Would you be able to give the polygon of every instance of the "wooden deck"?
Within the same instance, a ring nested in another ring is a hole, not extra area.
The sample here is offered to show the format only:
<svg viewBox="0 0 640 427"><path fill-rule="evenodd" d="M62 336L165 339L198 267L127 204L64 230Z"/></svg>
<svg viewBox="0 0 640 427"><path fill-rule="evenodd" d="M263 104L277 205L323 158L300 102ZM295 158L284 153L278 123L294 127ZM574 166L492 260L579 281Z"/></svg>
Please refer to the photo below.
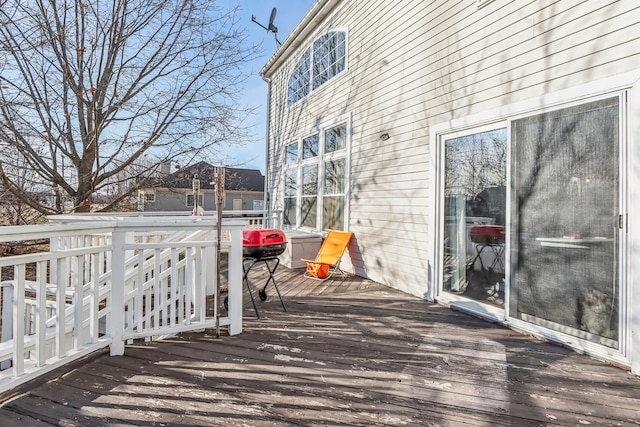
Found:
<svg viewBox="0 0 640 427"><path fill-rule="evenodd" d="M127 346L124 357L111 357L102 352L45 383L28 385L23 393L5 401L0 411L0 426L126 426L206 426L210 425L243 426L412 426L435 425L511 426L568 425L640 425L640 379L619 368L557 346L545 343L441 306L435 305L358 277L345 277L321 283L303 278L300 270L279 269L276 275L288 309L285 313L272 286L266 290L270 298L259 304L262 317L257 320L249 302L245 307L245 331L240 336L216 338L214 331L184 335L174 339ZM251 276L265 273L257 270Z"/></svg>

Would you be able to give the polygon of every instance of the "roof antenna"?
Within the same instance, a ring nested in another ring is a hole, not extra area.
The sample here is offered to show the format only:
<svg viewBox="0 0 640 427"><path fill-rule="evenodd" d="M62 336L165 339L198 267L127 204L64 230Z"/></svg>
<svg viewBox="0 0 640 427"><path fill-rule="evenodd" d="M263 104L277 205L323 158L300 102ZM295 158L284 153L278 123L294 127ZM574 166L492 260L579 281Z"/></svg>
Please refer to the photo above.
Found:
<svg viewBox="0 0 640 427"><path fill-rule="evenodd" d="M276 8L274 7L271 12L269 20L268 26L265 26L261 24L256 20L255 16L252 15L252 21L257 24L268 32L271 31L274 35L275 40L278 47L282 46L281 45L281 44L277 37L277 28L273 23L275 19L276 13Z"/></svg>

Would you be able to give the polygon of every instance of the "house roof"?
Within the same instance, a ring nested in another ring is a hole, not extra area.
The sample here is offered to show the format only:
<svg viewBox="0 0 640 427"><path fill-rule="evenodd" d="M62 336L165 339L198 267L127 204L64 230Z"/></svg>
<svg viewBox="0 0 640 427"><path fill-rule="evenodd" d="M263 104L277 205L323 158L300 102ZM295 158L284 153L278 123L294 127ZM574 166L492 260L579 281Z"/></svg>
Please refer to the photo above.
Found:
<svg viewBox="0 0 640 427"><path fill-rule="evenodd" d="M156 177L146 179L140 184L144 188L150 188L192 189L193 179L196 174L200 180L200 189L215 189L214 180L214 166L206 162L202 161L187 167L182 168L170 174L160 175ZM227 167L225 170L225 191L249 191L264 192L264 177L259 170L253 169L233 168Z"/></svg>

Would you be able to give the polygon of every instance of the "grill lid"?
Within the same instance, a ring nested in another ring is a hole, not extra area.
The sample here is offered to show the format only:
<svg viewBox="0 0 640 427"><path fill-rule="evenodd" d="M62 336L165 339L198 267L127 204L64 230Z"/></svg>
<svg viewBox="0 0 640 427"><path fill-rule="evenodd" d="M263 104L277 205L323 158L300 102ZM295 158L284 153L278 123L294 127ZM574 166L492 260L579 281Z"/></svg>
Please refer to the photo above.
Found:
<svg viewBox="0 0 640 427"><path fill-rule="evenodd" d="M282 230L276 229L251 229L249 230L243 230L243 246L255 246L276 245L286 243L286 236Z"/></svg>
<svg viewBox="0 0 640 427"><path fill-rule="evenodd" d="M286 248L286 236L282 230L276 229L258 229L254 230L243 230L243 256L254 258L262 258L280 255Z"/></svg>

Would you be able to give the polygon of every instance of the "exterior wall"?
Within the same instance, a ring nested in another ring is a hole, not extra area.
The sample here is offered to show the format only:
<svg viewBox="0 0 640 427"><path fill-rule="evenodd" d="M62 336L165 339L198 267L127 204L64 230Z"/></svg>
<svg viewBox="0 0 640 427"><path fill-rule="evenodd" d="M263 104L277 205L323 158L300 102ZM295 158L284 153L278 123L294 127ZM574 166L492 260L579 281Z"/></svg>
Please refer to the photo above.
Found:
<svg viewBox="0 0 640 427"><path fill-rule="evenodd" d="M271 80L268 186L273 209L282 209L282 169L285 144L310 132L319 124L346 116L351 119L351 166L348 229L356 235L349 252L356 273L415 295L426 295L435 263L432 253L432 215L430 144L430 126L479 114L513 103L525 104L544 95L605 78L615 74L637 71L640 79L640 4L628 1L519 1L495 0L480 8L470 0L406 1L350 0L318 0L312 9L314 16L304 27L315 29L305 39L287 40L279 57L272 58L262 73ZM286 104L289 74L302 53L316 37L331 29L347 30L347 69L290 108ZM390 139L383 142L378 136L383 132L389 133ZM322 9L324 4L332 6L331 10ZM540 106L531 102L532 109Z"/></svg>
<svg viewBox="0 0 640 427"><path fill-rule="evenodd" d="M427 117L421 106L423 97L416 90L420 76L404 76L409 62L420 62L413 53L420 44L420 35L400 49L402 43L407 42L404 31L419 32L425 16L418 6L419 2L382 2L372 0L341 2L309 40L292 53L282 68L272 78L272 102L269 152L271 171L268 186L273 203L281 203L283 186L280 167L284 146L295 138L311 132L317 125L345 118L351 118L351 165L348 229L355 234L348 252L356 273L419 295L426 290L428 211L427 194L428 130L425 126ZM286 93L289 75L300 55L314 38L333 28L347 31L347 69L290 108L286 105ZM384 131L392 135L388 141L381 141L379 135ZM410 82L411 88L406 90L401 85ZM346 258L341 267L349 268ZM372 26L372 21L385 23ZM273 208L283 208L277 204Z"/></svg>
<svg viewBox="0 0 640 427"><path fill-rule="evenodd" d="M429 36L427 78L424 82L429 88L430 123L436 123L496 108L506 104L522 101L638 68L640 55L637 35L640 13L637 4L621 1L598 1L598 8L586 1L573 2L553 1L541 3L531 1L526 3L496 0L480 10L466 2L443 2L429 14L428 20L433 26Z"/></svg>
<svg viewBox="0 0 640 427"><path fill-rule="evenodd" d="M145 201L143 211L155 211L159 212L166 211L191 211L193 207L186 207L186 194L192 194L192 190L182 189L174 190L162 189L158 188L154 189L157 201L153 202ZM233 210L233 199L242 199L242 210L253 210L253 204L254 200L263 201L264 193L260 192L238 192L226 191L225 195L224 210ZM204 196L204 203L203 207L205 211L215 211L216 207L215 191L202 190L200 191Z"/></svg>

